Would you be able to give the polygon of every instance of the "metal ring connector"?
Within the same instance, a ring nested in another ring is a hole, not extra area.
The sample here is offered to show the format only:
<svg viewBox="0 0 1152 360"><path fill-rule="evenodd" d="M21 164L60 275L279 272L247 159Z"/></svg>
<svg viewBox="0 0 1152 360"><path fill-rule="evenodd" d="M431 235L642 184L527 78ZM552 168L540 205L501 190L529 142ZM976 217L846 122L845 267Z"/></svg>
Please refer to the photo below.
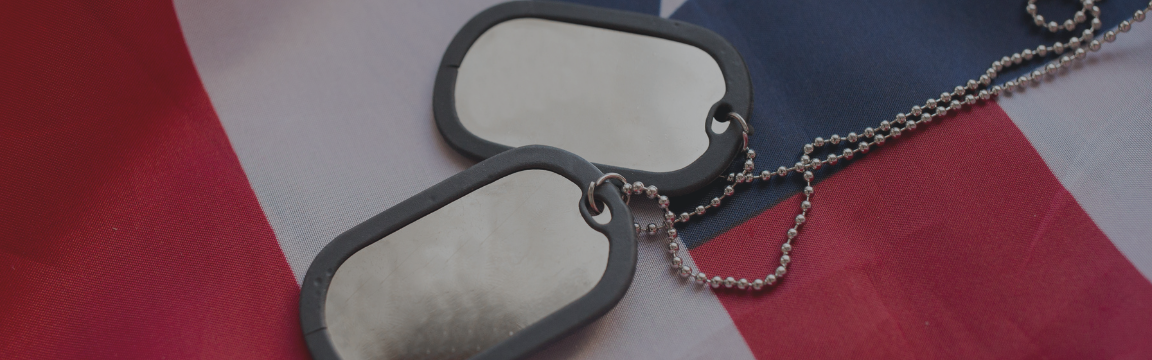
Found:
<svg viewBox="0 0 1152 360"><path fill-rule="evenodd" d="M750 128L746 121L742 116L735 112L729 112L728 117L737 121L738 121L742 128L743 144L742 150L748 150L748 133Z"/></svg>
<svg viewBox="0 0 1152 360"><path fill-rule="evenodd" d="M735 112L729 112L728 115L730 119L734 119L738 121L741 126L744 133L748 133L750 129L748 124L744 118L739 114Z"/></svg>
<svg viewBox="0 0 1152 360"><path fill-rule="evenodd" d="M586 193L588 204L594 215L599 215L602 211L596 206L593 194L594 190L609 179L616 179L621 181L626 184L629 182L622 175L615 173L608 173L601 176L596 182L590 182ZM630 199L630 194L625 192L626 200L626 204Z"/></svg>

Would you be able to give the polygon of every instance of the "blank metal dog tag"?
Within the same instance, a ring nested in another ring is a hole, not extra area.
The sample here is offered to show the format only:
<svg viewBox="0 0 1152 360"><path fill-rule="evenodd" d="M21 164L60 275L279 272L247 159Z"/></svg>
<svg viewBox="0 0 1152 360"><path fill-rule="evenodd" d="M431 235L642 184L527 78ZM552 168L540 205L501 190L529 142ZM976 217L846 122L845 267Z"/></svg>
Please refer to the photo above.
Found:
<svg viewBox="0 0 1152 360"><path fill-rule="evenodd" d="M521 358L604 314L622 298L632 279L636 262L636 247L630 212L616 186L595 187L594 197L609 209L595 218L587 207L586 189L603 175L594 165L568 152L544 146L525 146L494 156L389 209L342 234L322 250L308 270L301 291L301 319L308 347L316 359L498 359Z"/></svg>
<svg viewBox="0 0 1152 360"><path fill-rule="evenodd" d="M481 160L520 145L541 144L566 149L596 164L602 171L620 173L630 180L659 185L662 194L679 195L699 188L716 179L730 164L744 144L740 125L728 126L729 112L750 117L752 88L746 67L738 52L719 35L695 25L642 14L548 1L531 1L500 4L477 15L460 30L445 52L435 83L434 110L437 126L447 142L462 154Z"/></svg>

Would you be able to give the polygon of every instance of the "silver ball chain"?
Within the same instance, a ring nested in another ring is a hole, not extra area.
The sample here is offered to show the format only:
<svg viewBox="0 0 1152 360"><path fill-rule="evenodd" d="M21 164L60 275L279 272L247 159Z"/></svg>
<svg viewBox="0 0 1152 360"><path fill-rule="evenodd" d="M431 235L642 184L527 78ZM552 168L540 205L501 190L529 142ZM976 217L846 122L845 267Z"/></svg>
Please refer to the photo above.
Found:
<svg viewBox="0 0 1152 360"><path fill-rule="evenodd" d="M626 195L643 194L652 199L665 211L663 224L633 225L638 234L645 232L652 236L664 230L668 243L667 248L672 268L683 277L707 288L731 288L759 290L775 284L783 278L791 261L792 242L798 235L812 206L814 170L867 152L872 148L909 133L920 124L926 124L968 105L973 105L1030 84L1036 84L1046 75L1053 75L1076 60L1084 59L1089 51L1099 51L1104 43L1114 42L1118 34L1115 30L1106 32L1101 41L1093 37L1102 24L1099 19L1100 10L1092 0L1080 0L1083 8L1062 24L1052 21L1046 23L1044 17L1037 13L1036 0L1029 0L1025 9L1033 18L1035 25L1054 33L1062 31L1075 31L1079 24L1089 20L1089 28L1065 42L1057 42L1050 46L1040 45L1035 50L1027 49L993 62L983 75L925 102L924 106L912 106L908 114L898 113L893 120L882 120L876 129L868 127L860 134L851 131L845 138L835 133L827 139L819 137L804 145L801 160L792 166L780 166L774 171L765 170L755 175L755 151L747 146L747 126L743 118L735 112L729 114L730 119L740 122L743 127L745 161L742 172L730 174L725 178L730 184L725 187L722 195L714 198L708 204L697 206L692 213L686 212L677 215L669 210L670 202L667 196L660 195L657 187L637 182L630 184L625 181L621 188ZM715 276L711 277L685 264L679 253L681 249L675 225L705 214L709 209L718 208L724 200L735 193L737 185L769 180L773 177L784 177L793 172L802 174L805 185L799 214L795 218L794 225L786 231L786 239L782 246L778 267L762 279L749 280L741 278ZM1060 56L1058 60L1004 84L989 87L992 81L1005 69L1037 57L1046 57L1050 52ZM1143 21L1147 13L1152 11L1152 1L1145 9L1137 10L1131 18L1120 23L1117 28L1121 34L1128 32L1134 23ZM838 145L846 141L846 148L838 155L831 152L824 161L810 155L826 145ZM608 178L624 179L617 174L608 174L598 182L590 184L589 192ZM848 144L857 144L855 150Z"/></svg>

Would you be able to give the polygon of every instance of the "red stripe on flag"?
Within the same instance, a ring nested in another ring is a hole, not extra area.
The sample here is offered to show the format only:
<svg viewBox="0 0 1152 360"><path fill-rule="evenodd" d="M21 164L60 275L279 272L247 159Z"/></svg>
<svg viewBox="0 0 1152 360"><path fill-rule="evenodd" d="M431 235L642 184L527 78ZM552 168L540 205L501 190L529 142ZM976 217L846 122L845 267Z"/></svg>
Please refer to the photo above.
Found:
<svg viewBox="0 0 1152 360"><path fill-rule="evenodd" d="M170 3L153 1L85 2L4 2L0 7L0 99L0 232L0 357L7 359L38 358L306 358L296 311L298 287L197 76Z"/></svg>
<svg viewBox="0 0 1152 360"><path fill-rule="evenodd" d="M793 262L783 282L769 292L718 291L721 300L757 358L1000 358L1152 358L1152 286L1114 246L1052 174L1038 154L997 104L986 104L916 131L915 137L890 142L817 185L809 220L794 243ZM779 249L802 201L798 195L691 251L696 264L706 273L761 278L778 266Z"/></svg>

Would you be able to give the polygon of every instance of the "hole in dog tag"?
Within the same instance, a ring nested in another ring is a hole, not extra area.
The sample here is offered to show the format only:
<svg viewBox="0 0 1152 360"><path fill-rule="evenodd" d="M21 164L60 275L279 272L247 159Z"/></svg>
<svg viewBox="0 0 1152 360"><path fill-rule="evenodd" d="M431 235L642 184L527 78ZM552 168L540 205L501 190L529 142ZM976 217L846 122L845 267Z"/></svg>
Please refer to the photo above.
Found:
<svg viewBox="0 0 1152 360"><path fill-rule="evenodd" d="M745 65L735 49L718 35L695 25L646 15L554 2L500 4L476 16L458 33L446 53L438 75L434 100L436 119L442 134L455 149L480 160L519 145L541 144L566 149L598 165L605 172L619 172L630 180L659 185L663 193L675 195L691 191L712 181L726 168L743 145L740 126L714 126L717 121L727 123L729 111L749 117L751 89Z"/></svg>
<svg viewBox="0 0 1152 360"><path fill-rule="evenodd" d="M631 215L616 191L606 185L596 189L605 212L595 217L585 207L585 182L594 181L601 175L592 164L564 151L539 145L512 150L483 162L382 213L337 238L318 257L310 269L302 294L321 289L327 293L312 299L302 298L302 317L307 325L309 316L322 316L325 340L309 334L308 344L316 358L367 359L464 359L479 354L492 358L518 357L600 316L619 300L630 281L635 264L635 236L631 231Z"/></svg>

